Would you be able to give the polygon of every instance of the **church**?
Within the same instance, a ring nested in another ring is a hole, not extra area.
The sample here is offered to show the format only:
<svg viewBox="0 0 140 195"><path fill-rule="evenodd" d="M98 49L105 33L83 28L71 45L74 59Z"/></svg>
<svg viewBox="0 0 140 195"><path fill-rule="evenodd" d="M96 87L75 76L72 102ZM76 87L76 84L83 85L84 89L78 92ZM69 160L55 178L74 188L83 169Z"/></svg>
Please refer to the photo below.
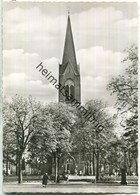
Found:
<svg viewBox="0 0 140 195"><path fill-rule="evenodd" d="M69 95L72 95L74 99L81 103L81 92L80 73L80 68L78 64L77 63L75 48L74 43L71 24L70 15L68 15L67 24L67 26L65 38L64 49L63 53L62 64L59 64L59 83L63 86L65 86L65 89L68 91ZM77 174L82 171L83 175L85 171L84 168L85 168L84 163L84 161L82 165L82 161L80 153L74 152L73 152L64 159L62 168L60 170L60 174L66 173L68 172L71 174ZM59 92L58 101L63 103L67 103L67 104L71 103L69 99L62 94L59 89Z"/></svg>
<svg viewBox="0 0 140 195"><path fill-rule="evenodd" d="M75 49L73 37L71 23L70 16L68 13L67 25L65 38L64 49L63 53L62 64L59 64L59 85L64 87L61 87L65 90L65 94L67 91L67 95L63 94L61 89L60 87L58 90L58 100L59 104L60 102L68 104L72 104L73 100L75 104L81 104L81 91L80 72L80 68L77 62ZM64 173L68 173L73 175L81 173L82 174L86 174L89 168L85 167L85 163L83 160L82 154L78 151L74 151L69 154L65 154L62 158L59 159L59 173L57 174L63 175ZM56 171L56 163L54 159L55 158L49 157L51 158L48 158L47 166L43 168L45 168L42 172L46 171L49 175L55 175ZM53 77L50 82L54 81L53 86L56 82L56 79L52 76L50 77ZM71 100L69 97L72 97L72 101ZM38 71L42 70L42 68Z"/></svg>

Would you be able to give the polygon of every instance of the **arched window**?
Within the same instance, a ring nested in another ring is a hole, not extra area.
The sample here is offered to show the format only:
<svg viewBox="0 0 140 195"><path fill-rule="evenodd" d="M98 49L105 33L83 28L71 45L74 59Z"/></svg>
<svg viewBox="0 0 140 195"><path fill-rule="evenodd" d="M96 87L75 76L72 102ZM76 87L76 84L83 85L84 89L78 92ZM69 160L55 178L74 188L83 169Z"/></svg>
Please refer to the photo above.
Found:
<svg viewBox="0 0 140 195"><path fill-rule="evenodd" d="M73 81L69 79L69 81L68 79L65 83L65 88L67 91L69 96L72 95L74 99L75 94L74 91L74 82ZM67 96L65 100L68 104L69 103L69 99L67 99Z"/></svg>

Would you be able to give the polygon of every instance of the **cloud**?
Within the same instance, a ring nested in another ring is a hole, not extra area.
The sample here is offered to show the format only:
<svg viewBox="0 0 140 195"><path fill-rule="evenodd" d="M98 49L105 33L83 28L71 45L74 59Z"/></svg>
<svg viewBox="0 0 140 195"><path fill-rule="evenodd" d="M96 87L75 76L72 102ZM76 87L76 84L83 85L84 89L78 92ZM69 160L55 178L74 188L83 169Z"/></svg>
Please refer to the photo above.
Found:
<svg viewBox="0 0 140 195"><path fill-rule="evenodd" d="M28 96L31 95L37 99L37 100L45 102L57 101L57 91L52 84L42 84L44 83L40 80L33 80L24 74L22 73L13 73L15 74L11 74L5 77L4 78L4 95L8 97L8 98L14 96L12 95L19 94L24 96Z"/></svg>
<svg viewBox="0 0 140 195"><path fill-rule="evenodd" d="M121 20L117 21L116 23L116 27L122 26L124 28L128 28L126 27L131 28L132 27L133 28L137 28L138 26L138 19L136 18L132 18L134 19L131 19L127 20L129 19Z"/></svg>
<svg viewBox="0 0 140 195"><path fill-rule="evenodd" d="M91 47L91 48L79 50L77 53L78 59L81 63L80 64L81 79L82 93L83 101L85 101L89 99L103 99L109 102L113 103L114 99L111 98L109 93L106 89L106 87L108 83L111 78L120 74L123 74L125 69L127 66L121 62L127 54L119 52L115 52L108 50L106 50L101 47Z"/></svg>
<svg viewBox="0 0 140 195"><path fill-rule="evenodd" d="M49 83L35 67L42 62L44 67L53 73L52 74L58 81L58 69L62 59L63 53L65 35L66 29L67 17L63 11L64 9L60 10L58 5L54 10L54 6L50 7L44 3L37 7L36 4L21 8L18 4L13 8L4 11L3 22L3 33L4 49L3 53L4 71L4 93L8 96L12 96L12 94L19 92L19 93L30 94L41 100L46 101L57 100L58 91ZM126 66L120 63L126 54L123 51L126 47L137 41L137 20L136 16L127 17L126 11L122 8L116 9L113 5L108 7L106 6L101 7L99 6L93 7L86 9L81 6L78 8L78 12L71 14L71 20L75 46L76 48L77 61L80 63L82 98L83 101L95 98L99 99L101 98L111 103L114 101L106 90L106 85L111 77L123 73ZM129 6L125 8L131 13L131 11Z"/></svg>
<svg viewBox="0 0 140 195"><path fill-rule="evenodd" d="M122 64L120 63L124 57L124 53L118 52L114 52L110 50L105 50L104 48L100 47L89 47L91 48L83 49L79 50L77 53L78 60L80 61L80 66L82 73L83 76L90 76L94 77L99 75L100 76L104 76L117 75L121 73L123 68Z"/></svg>
<svg viewBox="0 0 140 195"><path fill-rule="evenodd" d="M64 45L64 41L66 29L67 18L64 13L59 11L59 16L53 16L54 12L54 9L48 6L48 4L44 4L46 12L44 12L42 7L33 6L28 9L23 9L17 6L16 8L4 12L3 20L4 32L4 49L17 49L21 48L30 53L37 53L44 58L49 58L54 56L57 58L62 59L62 53ZM105 7L98 7L85 10L82 10L78 13L71 14L71 20L74 37L75 44L77 49L81 49L96 46L101 46L108 50L116 50L120 52L128 46L134 42L137 42L137 18L126 18L124 15L123 10L118 10L114 8L112 3L112 6L104 8ZM48 13L48 9L52 9L52 17ZM60 8L56 6L56 9ZM132 35L135 33L135 36Z"/></svg>
<svg viewBox="0 0 140 195"><path fill-rule="evenodd" d="M54 57L47 59L41 59L41 55L40 57L37 53L27 53L22 49L12 49L10 50L4 50L3 53L3 58L4 68L3 66L4 74L5 76L10 74L13 73L22 73L30 75L32 77L42 79L42 75L40 75L36 69L37 65L38 66L42 61L43 63L44 68L46 68L50 71L52 71L52 74L57 77L58 75L58 71L59 61L58 59Z"/></svg>
<svg viewBox="0 0 140 195"><path fill-rule="evenodd" d="M57 91L48 80L46 80L39 70L35 68L41 63L41 58L38 54L34 53L25 53L24 50L20 49L14 49L12 50L4 50L3 53L3 58L4 66L3 70L4 74L3 84L4 92L5 95L10 97L17 93L28 96L29 95L35 96L39 100L47 102L57 100ZM47 59L42 60L44 68L51 72L53 76L57 79L58 79L58 68L59 64L57 59L54 56L53 58Z"/></svg>
<svg viewBox="0 0 140 195"><path fill-rule="evenodd" d="M23 49L13 49L9 50L4 50L3 53L4 72L4 75L7 75L16 72L16 73L23 72L26 74L29 72L30 74L34 69L34 68L40 61L41 60L38 54L36 53L25 53Z"/></svg>
<svg viewBox="0 0 140 195"><path fill-rule="evenodd" d="M63 15L55 18L51 18L51 17L47 15L42 13L40 9L38 7L34 7L25 10L18 7L17 8L4 12L3 21L4 19L4 48L9 49L16 48L14 49L23 48L26 52L28 51L31 53L35 52L40 54L42 53L44 54L43 58L46 57L50 57L51 55L55 56L54 52L55 48L56 47L57 47L57 51L59 51L57 46L59 42L63 42L58 40L61 39L58 35L62 35L62 39L64 36L66 25L66 20Z"/></svg>
<svg viewBox="0 0 140 195"><path fill-rule="evenodd" d="M59 60L54 57L42 60L39 58L42 58L35 53L26 53L20 49L15 50L5 50L3 54L4 56L4 72L8 73L5 75L4 86L4 90L5 94L10 95L23 92L32 95L36 97L40 97L40 99L44 99L46 101L57 100L58 91L53 87L50 83L39 71L40 70L35 68L42 62L43 68L47 69L59 82L58 78ZM109 50L105 50L101 47L91 47L91 48L79 50L77 53L78 60L80 61L81 86L82 92L82 101L86 101L90 99L103 99L110 102L114 101L106 90L106 86L112 76L116 76L122 73L126 67L121 62L125 55L125 53L115 52Z"/></svg>

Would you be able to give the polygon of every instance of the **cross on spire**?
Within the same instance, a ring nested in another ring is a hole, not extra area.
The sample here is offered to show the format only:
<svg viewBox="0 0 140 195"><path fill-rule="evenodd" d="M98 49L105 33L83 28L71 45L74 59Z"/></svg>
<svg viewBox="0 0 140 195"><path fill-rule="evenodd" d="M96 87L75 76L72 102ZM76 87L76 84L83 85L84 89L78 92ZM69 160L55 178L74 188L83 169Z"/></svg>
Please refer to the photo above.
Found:
<svg viewBox="0 0 140 195"><path fill-rule="evenodd" d="M68 16L70 16L70 7L68 7Z"/></svg>

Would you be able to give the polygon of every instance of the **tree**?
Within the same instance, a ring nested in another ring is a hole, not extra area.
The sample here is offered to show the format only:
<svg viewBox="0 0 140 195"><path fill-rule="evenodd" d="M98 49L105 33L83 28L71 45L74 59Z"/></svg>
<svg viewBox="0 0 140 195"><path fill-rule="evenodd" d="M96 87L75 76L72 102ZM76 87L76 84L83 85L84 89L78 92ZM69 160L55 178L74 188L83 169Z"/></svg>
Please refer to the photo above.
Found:
<svg viewBox="0 0 140 195"><path fill-rule="evenodd" d="M107 150L108 143L113 135L114 124L112 116L109 115L107 111L107 104L100 100L91 100L87 102L85 106L88 111L93 114L95 118L98 122L98 126L97 126L96 126L89 121L86 121L85 118L80 115L78 115L78 120L76 124L76 130L73 136L74 138L74 148L75 148L80 151L79 152L83 154L83 156L85 163L85 169L87 166L87 174L91 174L95 175L95 171L96 173L96 178L98 181L100 168L104 157ZM99 133L98 127L100 125L104 126L104 129ZM89 169L87 165L87 163L89 165ZM91 168L91 167L93 167L93 172ZM95 164L96 166L96 170L95 169Z"/></svg>
<svg viewBox="0 0 140 195"><path fill-rule="evenodd" d="M114 125L113 117L108 114L107 108L107 104L101 100L91 100L86 103L86 107L94 116L99 125L97 126L92 125L89 121L88 124L88 125L91 130L92 128L93 136L92 134L93 140L93 153L95 157L96 160L96 179L98 182L99 176L100 178L99 174L101 166L101 163L103 163L101 159L103 159L101 155L105 156L104 155L107 151L107 146L110 139L113 134ZM105 128L100 132L98 129L98 126L101 125ZM95 163L93 160L94 164L95 164Z"/></svg>
<svg viewBox="0 0 140 195"><path fill-rule="evenodd" d="M5 105L3 115L5 128L7 131L7 136L12 136L12 140L14 140L17 155L18 169L18 183L21 183L22 181L22 160L23 154L27 148L33 133L35 131L35 127L34 126L37 121L37 117L39 112L40 106L40 104L35 101L31 96L27 98L22 97L22 96L17 95L13 97L11 102L6 102Z"/></svg>
<svg viewBox="0 0 140 195"><path fill-rule="evenodd" d="M132 155L135 160L136 166L136 171L137 169L137 158L138 152L137 148L138 138L138 55L137 46L133 45L128 49L126 50L127 54L127 56L122 62L128 65L125 71L124 75L119 75L118 77L112 78L107 87L107 89L111 91L111 95L115 94L117 98L116 102L116 106L118 110L118 114L121 116L122 120L121 125L124 129L124 133L123 134L128 150L132 152Z"/></svg>
<svg viewBox="0 0 140 195"><path fill-rule="evenodd" d="M74 109L70 106L66 104L62 103L52 103L42 107L39 118L38 119L39 122L35 125L37 130L34 134L32 138L30 143L29 148L31 155L31 159L34 155L38 156L38 160L41 162L47 163L48 159L52 156L54 160L55 166L55 181L57 181L57 176L59 173L60 162L63 156L71 151L72 147L72 143L71 138L72 128L75 122L76 118L75 114L73 113Z"/></svg>
<svg viewBox="0 0 140 195"><path fill-rule="evenodd" d="M67 154L71 151L72 147L71 136L72 128L75 122L76 118L75 114L73 113L74 109L70 105L63 103L55 103L47 106L47 110L50 115L52 118L54 131L55 133L55 148L53 152L55 164L55 181L57 181L57 176L59 173L60 159L61 159L63 155Z"/></svg>
<svg viewBox="0 0 140 195"><path fill-rule="evenodd" d="M31 138L28 148L29 154L29 162L32 167L36 169L36 173L38 173L39 169L38 165L43 165L43 167L44 169L44 164L48 163L48 157L50 157L55 149L56 147L55 133L56 133L54 128L53 127L53 123L52 118L49 112L48 113L48 109L49 108L41 106L43 107L40 109L40 113L38 117L38 123L35 124L36 131L34 132L32 137ZM43 174L44 174L44 170L43 170Z"/></svg>

